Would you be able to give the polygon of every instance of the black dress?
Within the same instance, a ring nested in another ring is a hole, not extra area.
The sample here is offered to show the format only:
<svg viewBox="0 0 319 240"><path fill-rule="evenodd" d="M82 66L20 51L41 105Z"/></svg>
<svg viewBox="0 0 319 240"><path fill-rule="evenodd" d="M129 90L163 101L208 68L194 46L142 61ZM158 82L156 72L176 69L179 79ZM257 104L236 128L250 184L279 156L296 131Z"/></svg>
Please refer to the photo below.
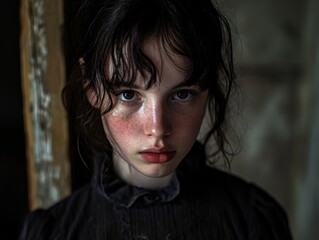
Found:
<svg viewBox="0 0 319 240"><path fill-rule="evenodd" d="M99 154L96 158L100 171L95 175L90 184L75 192L69 197L50 208L46 210L38 210L28 215L20 236L20 240L47 240L51 239L58 240L79 240L86 239L103 240L107 239L116 240L126 239L161 240L177 239L182 240L210 240L215 239L264 240L291 239L287 218L285 212L272 197L258 187L228 173L206 166L202 146L197 143L192 150L179 166L169 186L157 191L148 190L128 185L116 177L110 168L106 171L106 158L105 154Z"/></svg>

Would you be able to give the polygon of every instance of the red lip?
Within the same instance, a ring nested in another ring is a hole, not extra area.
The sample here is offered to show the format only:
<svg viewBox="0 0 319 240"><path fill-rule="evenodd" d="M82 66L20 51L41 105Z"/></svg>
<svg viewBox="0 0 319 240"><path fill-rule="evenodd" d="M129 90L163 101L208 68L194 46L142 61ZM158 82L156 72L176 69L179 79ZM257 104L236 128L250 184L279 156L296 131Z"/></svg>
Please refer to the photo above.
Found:
<svg viewBox="0 0 319 240"><path fill-rule="evenodd" d="M140 152L139 153L145 161L152 163L164 163L169 161L174 157L176 153L175 151L171 151L167 149L163 148L149 148L151 149L147 149Z"/></svg>

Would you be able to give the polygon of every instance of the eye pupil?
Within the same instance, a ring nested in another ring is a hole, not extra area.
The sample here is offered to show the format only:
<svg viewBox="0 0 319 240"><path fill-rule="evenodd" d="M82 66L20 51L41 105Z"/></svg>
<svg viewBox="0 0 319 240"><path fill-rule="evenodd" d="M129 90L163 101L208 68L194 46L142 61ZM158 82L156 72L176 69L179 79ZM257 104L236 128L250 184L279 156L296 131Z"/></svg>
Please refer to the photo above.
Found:
<svg viewBox="0 0 319 240"><path fill-rule="evenodd" d="M123 92L123 96L124 98L130 100L128 99L133 99L134 97L134 92L130 91L125 91L127 92Z"/></svg>
<svg viewBox="0 0 319 240"><path fill-rule="evenodd" d="M187 98L189 93L187 92L189 91L181 91L177 93L178 98L181 99L186 99Z"/></svg>

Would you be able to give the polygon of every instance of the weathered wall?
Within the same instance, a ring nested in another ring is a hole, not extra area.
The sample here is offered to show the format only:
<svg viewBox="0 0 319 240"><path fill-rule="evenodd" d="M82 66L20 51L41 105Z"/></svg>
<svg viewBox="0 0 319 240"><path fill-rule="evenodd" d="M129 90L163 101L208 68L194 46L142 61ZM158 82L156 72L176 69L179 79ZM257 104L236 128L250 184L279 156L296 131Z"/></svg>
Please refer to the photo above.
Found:
<svg viewBox="0 0 319 240"><path fill-rule="evenodd" d="M292 231L295 239L306 240L319 239L318 227L319 217L319 154L318 150L319 144L318 116L319 106L319 44L318 21L319 3L314 0L303 1L297 0L282 0L278 1L260 0L252 1L244 0L220 1L228 15L233 19L238 30L240 42L237 47L236 57L239 68L239 82L243 92L242 107L242 116L238 116L235 120L236 130L242 139L242 152L233 160L232 167L233 171L247 179L260 185L274 196L287 211Z"/></svg>
<svg viewBox="0 0 319 240"><path fill-rule="evenodd" d="M296 137L295 145L296 149L295 151L296 159L294 180L295 184L295 208L294 217L298 239L319 239L319 149L319 30L318 26L319 18L318 14L319 10L319 2L316 0L309 0L307 4L305 24L303 31L304 36L303 41L302 57L304 64L305 73L302 80L303 84L300 90L300 108L301 118L298 137Z"/></svg>
<svg viewBox="0 0 319 240"><path fill-rule="evenodd" d="M62 104L61 91L65 83L65 71L63 42L63 28L64 21L63 0L46 1L42 0L22 0L20 9L21 15L21 57L24 112L27 157L28 163L29 202L31 210L42 207L46 208L70 193L70 170L68 158L68 131L66 114Z"/></svg>

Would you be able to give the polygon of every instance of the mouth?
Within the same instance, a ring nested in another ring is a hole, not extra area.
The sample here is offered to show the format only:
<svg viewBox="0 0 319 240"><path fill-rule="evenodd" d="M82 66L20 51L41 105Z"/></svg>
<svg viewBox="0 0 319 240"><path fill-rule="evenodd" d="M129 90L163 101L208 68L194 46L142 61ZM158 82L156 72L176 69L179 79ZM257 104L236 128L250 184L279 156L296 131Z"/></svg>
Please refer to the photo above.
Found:
<svg viewBox="0 0 319 240"><path fill-rule="evenodd" d="M160 149L156 148L151 148L153 149L149 149L139 152L139 153L144 160L150 163L164 163L169 161L175 156L176 152L177 151L172 151L164 149L165 148Z"/></svg>

